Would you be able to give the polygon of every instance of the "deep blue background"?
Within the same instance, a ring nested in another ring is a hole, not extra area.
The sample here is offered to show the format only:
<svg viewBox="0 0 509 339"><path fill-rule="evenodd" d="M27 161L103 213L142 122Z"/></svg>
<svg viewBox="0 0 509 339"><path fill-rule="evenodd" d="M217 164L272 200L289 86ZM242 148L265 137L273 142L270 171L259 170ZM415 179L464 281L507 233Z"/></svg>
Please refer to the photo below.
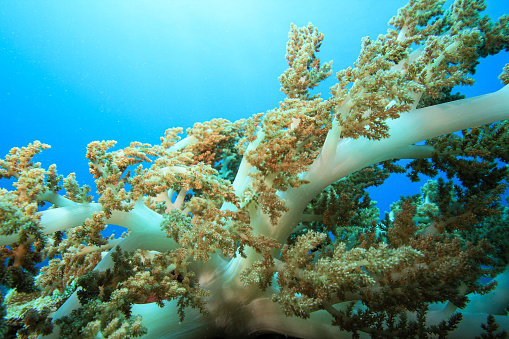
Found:
<svg viewBox="0 0 509 339"><path fill-rule="evenodd" d="M35 140L50 144L52 148L36 158L46 167L55 162L61 175L76 171L78 182L93 185L85 157L86 145L93 140L118 140L118 147L125 147L132 141L157 143L166 128L177 126L188 127L194 123L218 117L235 120L274 108L284 98L277 77L288 67L285 58L287 36L291 22L303 27L310 21L324 33L325 39L319 56L323 61L334 60L334 72L351 65L358 55L363 35L375 38L386 31L388 20L407 2L403 0L319 1L260 0L224 1L0 1L0 157L12 147L25 145ZM497 77L509 57L506 53L489 59L479 68L476 87L465 91L469 96L492 92L502 87ZM373 198L379 201L382 211L401 195L418 193L420 184L412 184L402 175L388 181L389 185L373 191ZM488 0L488 12L495 18L509 11L507 0ZM317 89L326 96L335 79L331 78ZM8 187L10 182L1 179L0 187Z"/></svg>

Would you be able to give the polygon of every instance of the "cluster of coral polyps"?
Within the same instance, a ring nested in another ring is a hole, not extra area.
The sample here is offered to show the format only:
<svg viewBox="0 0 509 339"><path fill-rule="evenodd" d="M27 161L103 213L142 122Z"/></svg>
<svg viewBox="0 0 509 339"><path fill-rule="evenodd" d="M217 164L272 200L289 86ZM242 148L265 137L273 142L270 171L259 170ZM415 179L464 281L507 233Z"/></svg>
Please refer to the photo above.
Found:
<svg viewBox="0 0 509 339"><path fill-rule="evenodd" d="M470 76L480 59L509 48L508 16L493 22L479 13L485 8L480 1L457 1L444 12L441 1L411 1L389 22L393 27L373 41L366 37L355 65L337 73L338 82L331 88L331 97L325 100L309 91L331 74L332 63L323 63L316 57L324 36L312 25L300 28L292 25L286 52L289 67L279 79L287 97L277 108L234 123L221 119L193 125L182 139L183 129L168 129L157 146L135 142L116 150L114 141L91 142L86 152L96 187L80 186L74 174L58 175L55 164L45 168L33 158L49 146L36 141L25 147L12 149L0 163L0 177L13 180L13 189L0 189L0 241L3 262L0 283L10 289L0 310L4 316L0 331L5 336L61 338L114 338L142 336L148 338L201 338L251 336L267 332L303 337L471 337L475 334L493 337L509 327L505 309L509 301L508 243L509 229L507 210L501 200L506 188L509 136L505 119L509 119L509 65L499 77L506 86L495 93L469 98L450 92L455 85L474 83ZM383 219L366 189L380 185L393 173L406 173L413 181L425 176L436 178L425 183L420 194L400 198ZM127 230L120 238L101 236L107 225L120 225ZM404 168L399 159L412 159Z"/></svg>

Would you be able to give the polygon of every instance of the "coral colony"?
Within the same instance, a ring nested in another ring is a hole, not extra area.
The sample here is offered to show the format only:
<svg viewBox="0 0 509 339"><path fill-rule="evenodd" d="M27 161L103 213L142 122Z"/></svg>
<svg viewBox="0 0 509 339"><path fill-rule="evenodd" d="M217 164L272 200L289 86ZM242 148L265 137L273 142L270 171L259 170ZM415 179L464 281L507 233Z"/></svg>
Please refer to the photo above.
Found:
<svg viewBox="0 0 509 339"><path fill-rule="evenodd" d="M324 37L312 24L301 28L292 25L287 46L288 69L279 77L286 98L275 109L235 122L219 119L196 124L182 136L182 128L169 128L156 146L133 141L129 147L112 151L115 141L95 141L88 145L87 156L98 199L92 202L91 187L79 186L74 174L60 176L54 164L46 168L32 158L50 146L36 141L23 148L13 148L0 163L0 176L14 180L13 190L1 189L0 209L2 257L1 283L9 289L0 312L5 316L0 328L4 336L59 338L202 338L256 336L268 332L303 338L350 337L445 337L504 336L509 323L505 308L509 303L509 229L508 210L502 203L508 173L509 145L509 64L500 72L505 87L494 93L470 98L451 93L452 86L474 84L470 76L481 58L509 49L509 16L493 21L480 13L484 8L482 1L457 1L447 10L441 9L444 1L412 0L390 20L391 29L373 41L366 37L355 65L339 72L329 100L308 91L331 74L331 62L322 64L316 55ZM425 176L431 177L417 195L402 197L382 219L365 189L381 185L393 173L406 173L413 181ZM102 237L101 232L109 223L127 228L122 238ZM39 270L36 265L47 258L50 262ZM412 159L405 168L398 159Z"/></svg>

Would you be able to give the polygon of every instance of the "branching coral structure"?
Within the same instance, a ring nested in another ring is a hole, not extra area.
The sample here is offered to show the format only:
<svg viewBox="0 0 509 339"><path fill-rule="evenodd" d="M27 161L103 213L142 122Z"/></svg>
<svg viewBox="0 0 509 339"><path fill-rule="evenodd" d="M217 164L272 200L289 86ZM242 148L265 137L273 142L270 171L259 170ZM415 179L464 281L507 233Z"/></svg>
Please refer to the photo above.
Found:
<svg viewBox="0 0 509 339"><path fill-rule="evenodd" d="M281 89L287 96L276 109L235 122L219 119L196 124L184 134L181 128L168 129L157 146L135 142L119 150L113 141L90 142L86 154L95 184L96 199L89 194L93 188L79 185L75 175L60 176L55 165L45 168L33 158L49 146L36 141L22 148L13 148L0 163L0 177L13 180L13 190L0 190L0 242L3 261L0 283L10 289L3 302L1 334L29 338L218 338L255 337L266 332L302 338L419 337L503 337L509 328L506 307L509 303L509 212L502 200L505 193L509 158L509 65L501 71L502 90L471 98L451 94L453 86L474 84L470 76L482 58L509 49L509 16L494 21L480 14L484 9L482 1L458 0L447 9L442 8L444 1L412 0L389 21L392 28L375 40L364 38L360 55L353 66L339 72L329 100L309 92L332 73L332 62L322 63L317 56L324 37L312 24L301 28L291 25L286 57L289 67L280 77ZM413 180L431 176L419 195L403 196L382 219L366 188L382 185L392 173L406 173ZM101 232L109 225L119 225L127 230L121 237L103 237ZM401 159L412 159L405 168L397 161Z"/></svg>

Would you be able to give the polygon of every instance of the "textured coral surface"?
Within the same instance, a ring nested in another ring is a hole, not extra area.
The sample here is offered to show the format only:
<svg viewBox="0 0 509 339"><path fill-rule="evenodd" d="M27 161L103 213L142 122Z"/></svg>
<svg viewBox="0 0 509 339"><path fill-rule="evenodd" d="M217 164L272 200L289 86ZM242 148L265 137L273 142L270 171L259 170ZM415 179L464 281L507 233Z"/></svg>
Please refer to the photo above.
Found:
<svg viewBox="0 0 509 339"><path fill-rule="evenodd" d="M4 299L0 332L5 337L42 338L204 338L252 336L273 333L302 338L350 337L503 337L509 324L505 309L509 302L508 210L504 198L507 183L509 152L509 64L501 71L502 90L468 99L451 91L456 85L472 85L476 66L486 57L509 49L509 16L494 20L482 15L483 1L457 1L448 8L441 8L444 1L412 0L389 21L390 29L375 40L364 38L359 57L352 66L338 72L328 100L310 91L332 74L332 62L323 63L317 56L325 37L311 23L304 27L291 26L287 47L288 68L279 78L285 98L276 108L233 123L220 118L194 125L185 132L180 128L167 129L157 145L133 142L126 148L117 148L115 140L90 142L86 154L96 187L80 186L75 174L59 175L56 165L44 166L33 158L50 146L36 141L22 148L13 148L0 162L0 178L13 180L13 189L0 189L1 284L9 289ZM425 178L420 194L401 197L382 218L366 189L381 185L394 173L406 173L413 182ZM127 231L121 236L102 236L107 225L119 225Z"/></svg>

